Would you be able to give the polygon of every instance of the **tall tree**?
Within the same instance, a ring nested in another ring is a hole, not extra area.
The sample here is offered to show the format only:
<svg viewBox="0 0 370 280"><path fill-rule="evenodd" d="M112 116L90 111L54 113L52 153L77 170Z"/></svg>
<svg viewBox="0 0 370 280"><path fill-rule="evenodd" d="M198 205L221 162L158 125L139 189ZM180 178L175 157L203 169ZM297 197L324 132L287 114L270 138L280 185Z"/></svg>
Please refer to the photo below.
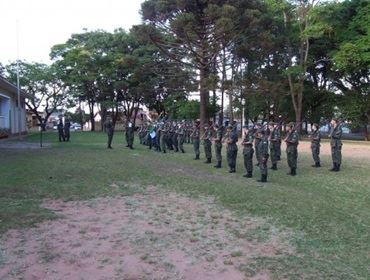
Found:
<svg viewBox="0 0 370 280"><path fill-rule="evenodd" d="M17 66L17 62L6 66L6 72L10 80L15 83L17 79L17 68L19 64L19 71L21 89L28 93L32 98L26 98L26 106L37 118L40 124L46 124L49 118L56 110L65 106L68 98L68 89L60 78L61 74L59 68L54 64L50 66L45 64L37 63L20 62Z"/></svg>
<svg viewBox="0 0 370 280"><path fill-rule="evenodd" d="M145 22L148 23L147 30L152 41L166 54L173 60L185 65L188 65L198 71L199 75L200 109L200 120L202 126L207 118L207 106L209 102L209 78L212 66L220 50L220 40L226 32L232 33L236 27L232 18L237 13L237 9L228 3L231 1L171 1L147 0L142 5L142 15Z"/></svg>

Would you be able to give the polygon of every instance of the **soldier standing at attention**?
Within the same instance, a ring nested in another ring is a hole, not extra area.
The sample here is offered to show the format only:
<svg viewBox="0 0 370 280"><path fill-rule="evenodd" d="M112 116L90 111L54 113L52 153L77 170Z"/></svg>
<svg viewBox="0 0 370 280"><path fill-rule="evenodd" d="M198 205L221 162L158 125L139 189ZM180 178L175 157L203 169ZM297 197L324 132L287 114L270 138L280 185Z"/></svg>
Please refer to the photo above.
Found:
<svg viewBox="0 0 370 280"><path fill-rule="evenodd" d="M268 134L266 130L260 129L258 133L258 135L261 139L258 144L258 152L261 154L257 157L260 159L259 166L261 174L261 179L260 179L256 181L264 183L268 181L267 180L268 171L267 164L269 156L268 151L269 153L269 149Z"/></svg>
<svg viewBox="0 0 370 280"><path fill-rule="evenodd" d="M133 122L129 119L126 125L126 135L127 147L130 147L128 148L133 149L134 135L134 126Z"/></svg>
<svg viewBox="0 0 370 280"><path fill-rule="evenodd" d="M71 141L70 140L70 131L71 123L69 119L67 118L66 118L64 126L64 135L67 142Z"/></svg>
<svg viewBox="0 0 370 280"><path fill-rule="evenodd" d="M163 124L160 124L159 128L160 134L160 146L163 153L166 153L166 144L167 138L166 140L168 129L167 131L167 127L165 123L161 123Z"/></svg>
<svg viewBox="0 0 370 280"><path fill-rule="evenodd" d="M61 116L59 119L59 122L57 126L58 132L59 142L62 142L62 139L64 143L65 139L64 132L64 127L63 122Z"/></svg>
<svg viewBox="0 0 370 280"><path fill-rule="evenodd" d="M229 173L235 173L236 171L236 163L238 148L236 142L237 144L238 138L237 133L233 126L231 125L229 125L227 129L228 134L227 143L227 157L229 168L230 168Z"/></svg>
<svg viewBox="0 0 370 280"><path fill-rule="evenodd" d="M114 131L113 129L113 125L112 121L110 117L107 117L107 119L105 123L104 124L105 130L107 134L108 138L108 142L107 147L108 149L112 149L111 145Z"/></svg>
<svg viewBox="0 0 370 280"><path fill-rule="evenodd" d="M270 137L269 136L270 144L270 153L272 166L271 169L273 170L277 170L278 155L280 136L280 132L277 125L276 125L272 122L269 123Z"/></svg>
<svg viewBox="0 0 370 280"><path fill-rule="evenodd" d="M244 127L246 128L243 141L242 143L243 147L244 165L246 170L246 174L242 176L244 177L249 178L252 178L253 168L253 157L254 151L253 146L254 136L252 131L253 130L248 128L248 126Z"/></svg>
<svg viewBox="0 0 370 280"><path fill-rule="evenodd" d="M255 140L255 147L257 163L257 166L259 166L260 162L260 156L259 147L259 143L261 140L261 125L259 124L256 125Z"/></svg>
<svg viewBox="0 0 370 280"><path fill-rule="evenodd" d="M297 166L298 150L297 148L299 143L299 138L298 134L295 129L295 126L293 122L292 122L288 124L288 132L285 141L287 146L286 149L288 165L291 171L287 174L295 177L296 173Z"/></svg>
<svg viewBox="0 0 370 280"><path fill-rule="evenodd" d="M212 141L211 141L213 137L213 126L212 122L209 122L208 125L205 126L205 131L203 137L204 150L206 158L205 164L206 163L208 164L211 163L212 155Z"/></svg>
<svg viewBox="0 0 370 280"><path fill-rule="evenodd" d="M177 138L178 146L179 150L183 153L185 153L183 145L185 141L185 125L184 121L181 121L183 122L178 124L177 133Z"/></svg>
<svg viewBox="0 0 370 280"><path fill-rule="evenodd" d="M199 121L195 121L195 123L191 137L192 137L194 153L195 153L195 156L194 160L199 160L200 158L200 149L199 151L200 145L200 134L199 125Z"/></svg>
<svg viewBox="0 0 370 280"><path fill-rule="evenodd" d="M221 124L221 126L216 124L215 127L216 129L215 134L215 138L213 139L215 143L215 155L217 162L217 164L213 167L217 168L221 168L222 162L222 150L223 128Z"/></svg>
<svg viewBox="0 0 370 280"><path fill-rule="evenodd" d="M175 152L179 152L178 145L178 141L177 128L177 124L178 123L174 122L172 124L172 132L173 130L172 139L172 144L175 150Z"/></svg>
<svg viewBox="0 0 370 280"><path fill-rule="evenodd" d="M314 123L312 126L312 128L311 132L309 136L311 140L311 146L312 156L315 163L312 167L321 167L320 162L320 156L319 158L320 152L320 146L321 137L319 128L318 124Z"/></svg>
<svg viewBox="0 0 370 280"><path fill-rule="evenodd" d="M333 168L329 170L337 172L341 170L340 169L342 158L341 149L342 151L342 140L341 142L342 134L342 128L337 119L332 119L331 124L330 122L331 127L331 131L330 132L329 137L331 140L330 144L331 146L331 151L333 164Z"/></svg>

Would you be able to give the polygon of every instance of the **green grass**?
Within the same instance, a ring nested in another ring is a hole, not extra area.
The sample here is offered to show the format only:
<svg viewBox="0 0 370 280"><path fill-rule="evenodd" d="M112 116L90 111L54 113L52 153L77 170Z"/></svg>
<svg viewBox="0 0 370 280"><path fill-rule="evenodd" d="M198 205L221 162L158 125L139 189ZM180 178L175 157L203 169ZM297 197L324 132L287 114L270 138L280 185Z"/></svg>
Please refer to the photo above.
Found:
<svg viewBox="0 0 370 280"><path fill-rule="evenodd" d="M46 133L43 141L52 143L52 147L39 150L0 150L0 233L12 228L28 227L46 219L56 218L54 214L39 206L42 200L46 198L69 200L87 199L100 196L129 195L150 185L154 185L195 196L202 195L212 195L224 206L238 212L240 216L251 215L267 218L273 226L292 231L291 243L297 248L297 253L293 256L279 258L257 258L254 263L243 266L244 271L255 271L262 267L271 270L277 279L370 279L370 160L349 158L345 158L342 172L336 173L328 172L330 159L327 155L322 157L324 168L317 169L311 168L312 160L309 154L299 154L298 176L292 177L286 175L287 167L285 156L279 164L279 171L269 173L269 183L262 187L253 179L242 178L244 171L240 150L238 156L237 174L228 174L226 167L218 170L200 161L193 161L192 146L186 145L187 154L159 154L137 144L132 151L124 147L124 133L116 133L113 140L113 150L106 150L106 136L102 133L79 132L72 134L72 143L56 143L56 133ZM261 240L267 238L270 233L265 225L255 229L251 234ZM37 142L39 134L29 135L27 140ZM259 170L254 171L255 178L259 175Z"/></svg>

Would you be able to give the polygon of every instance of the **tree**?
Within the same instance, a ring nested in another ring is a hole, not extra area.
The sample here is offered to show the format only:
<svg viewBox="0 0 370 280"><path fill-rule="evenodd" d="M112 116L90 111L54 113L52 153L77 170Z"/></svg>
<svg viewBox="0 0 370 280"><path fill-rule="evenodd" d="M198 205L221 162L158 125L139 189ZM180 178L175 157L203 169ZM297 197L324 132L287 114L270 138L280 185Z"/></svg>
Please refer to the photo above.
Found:
<svg viewBox="0 0 370 280"><path fill-rule="evenodd" d="M142 5L142 14L143 18L148 25L146 30L150 38L158 47L162 52L175 61L184 65L187 65L199 72L200 112L201 127L207 118L207 108L209 101L209 79L213 64L220 50L220 41L224 34L233 33L234 26L233 16L237 13L237 9L228 3L231 1L169 1L147 0Z"/></svg>
<svg viewBox="0 0 370 280"><path fill-rule="evenodd" d="M35 63L19 62L19 72L21 89L33 98L26 98L26 105L31 112L36 116L40 124L46 124L51 114L66 104L68 93L68 89L60 78L61 74L57 65L53 65L49 66L41 63ZM5 67L9 78L14 84L17 79L17 63L13 63Z"/></svg>

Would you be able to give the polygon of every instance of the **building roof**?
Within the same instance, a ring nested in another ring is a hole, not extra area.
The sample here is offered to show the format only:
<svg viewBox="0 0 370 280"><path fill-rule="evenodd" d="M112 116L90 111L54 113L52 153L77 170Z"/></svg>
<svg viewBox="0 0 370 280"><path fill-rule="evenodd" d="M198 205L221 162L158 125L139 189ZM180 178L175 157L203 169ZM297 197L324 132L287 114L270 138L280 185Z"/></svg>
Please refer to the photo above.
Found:
<svg viewBox="0 0 370 280"><path fill-rule="evenodd" d="M10 82L6 79L4 77L0 76L0 88L2 88L10 92L10 93L17 94L17 86ZM26 91L21 90L20 93L23 97L28 98L33 98L30 95L25 92Z"/></svg>

